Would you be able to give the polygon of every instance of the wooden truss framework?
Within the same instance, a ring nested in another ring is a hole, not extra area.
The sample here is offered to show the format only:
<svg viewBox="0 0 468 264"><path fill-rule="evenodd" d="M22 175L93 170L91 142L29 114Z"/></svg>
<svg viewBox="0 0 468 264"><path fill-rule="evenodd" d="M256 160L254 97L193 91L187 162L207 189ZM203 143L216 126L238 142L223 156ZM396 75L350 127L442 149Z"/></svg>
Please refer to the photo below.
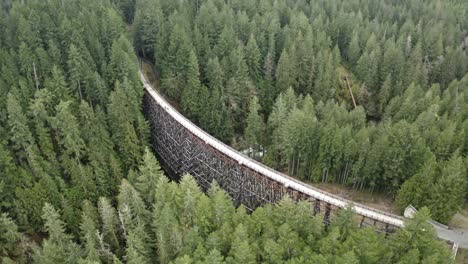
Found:
<svg viewBox="0 0 468 264"><path fill-rule="evenodd" d="M144 102L144 112L150 124L152 144L163 168L173 180L177 180L181 175L188 174L192 175L205 193L209 188L214 180L229 194L236 206L243 205L250 211L266 203L276 203L287 195L295 201L304 200L309 200L313 207L314 215L319 214L323 215L325 224L329 224L331 220L340 209L332 204L310 197L303 193L292 189L265 176L237 162L206 143L196 136L175 120L145 91ZM393 226L361 215L360 227L375 226L378 232L392 233L396 228Z"/></svg>

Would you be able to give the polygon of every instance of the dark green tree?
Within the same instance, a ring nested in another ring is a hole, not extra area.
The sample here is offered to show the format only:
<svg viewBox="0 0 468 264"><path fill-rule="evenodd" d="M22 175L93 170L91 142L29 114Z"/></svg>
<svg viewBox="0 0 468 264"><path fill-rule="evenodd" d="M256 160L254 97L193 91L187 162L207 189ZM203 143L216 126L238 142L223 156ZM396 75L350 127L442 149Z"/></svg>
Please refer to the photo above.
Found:
<svg viewBox="0 0 468 264"><path fill-rule="evenodd" d="M255 157L256 152L260 151L260 149L264 141L264 136L263 138L264 130L264 123L262 118L259 113L259 108L260 108L257 97L252 97L249 107L249 112L247 116L245 133L244 132L248 146L252 149L252 153Z"/></svg>
<svg viewBox="0 0 468 264"><path fill-rule="evenodd" d="M282 51L276 70L275 78L276 77L277 90L278 92L282 92L286 91L289 87L295 88L295 77L296 79L294 64L289 57L288 51L284 50Z"/></svg>
<svg viewBox="0 0 468 264"><path fill-rule="evenodd" d="M21 237L21 233L18 232L18 228L14 221L11 219L7 213L2 213L0 216L0 230L3 234L0 240L0 251L2 256L7 256L13 253L17 245L17 243Z"/></svg>
<svg viewBox="0 0 468 264"><path fill-rule="evenodd" d="M192 50L188 58L186 73L185 80L186 78L186 85L187 86L183 87L181 99L182 108L187 115L197 120L200 118L202 110L202 104L204 99L201 93L201 86L199 76L200 76L199 72L198 61L197 57L194 51Z"/></svg>
<svg viewBox="0 0 468 264"><path fill-rule="evenodd" d="M53 206L45 202L43 210L44 227L49 236L43 243L42 249L34 255L34 263L76 263L82 254L81 248L73 242L70 235L65 233L65 223L60 219L60 215Z"/></svg>
<svg viewBox="0 0 468 264"><path fill-rule="evenodd" d="M158 161L151 152L149 148L146 148L144 153L142 162L138 169L139 171L135 180L135 188L139 191L147 205L150 206L154 204L156 196L155 195L157 188L158 183L164 175Z"/></svg>
<svg viewBox="0 0 468 264"><path fill-rule="evenodd" d="M256 83L258 83L260 77L261 69L261 56L260 51L254 36L250 34L250 37L247 43L245 50L245 55L246 61L247 67L248 65L250 79Z"/></svg>
<svg viewBox="0 0 468 264"><path fill-rule="evenodd" d="M19 161L26 161L27 157L27 149L35 144L31 131L28 125L28 121L26 116L23 111L21 105L16 96L9 92L7 99L8 122L11 136L11 140L13 144L12 148L15 152L16 156Z"/></svg>

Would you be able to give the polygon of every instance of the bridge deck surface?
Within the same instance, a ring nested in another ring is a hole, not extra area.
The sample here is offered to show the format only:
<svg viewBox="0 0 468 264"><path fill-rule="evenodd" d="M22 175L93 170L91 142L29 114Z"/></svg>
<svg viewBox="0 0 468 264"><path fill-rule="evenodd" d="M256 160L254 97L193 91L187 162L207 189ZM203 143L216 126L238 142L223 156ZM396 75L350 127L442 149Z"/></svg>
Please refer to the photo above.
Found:
<svg viewBox="0 0 468 264"><path fill-rule="evenodd" d="M365 216L395 226L400 227L404 227L404 217L392 214L382 211L357 203L348 200L319 189L304 183L274 170L240 153L229 146L223 143L207 133L187 119L169 104L152 86L147 80L143 73L140 70L140 76L146 90L157 103L174 119L188 130L206 143L243 165L248 167L261 174L288 187L341 208L352 205L355 212L360 215ZM468 231L447 229L433 224L439 238L455 242L462 248L468 248Z"/></svg>

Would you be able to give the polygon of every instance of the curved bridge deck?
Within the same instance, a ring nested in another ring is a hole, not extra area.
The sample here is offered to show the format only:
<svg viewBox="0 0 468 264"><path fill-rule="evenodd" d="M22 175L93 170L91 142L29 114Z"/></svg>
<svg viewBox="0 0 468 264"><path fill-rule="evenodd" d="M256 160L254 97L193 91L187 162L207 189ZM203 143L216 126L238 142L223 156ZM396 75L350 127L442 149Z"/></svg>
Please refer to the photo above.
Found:
<svg viewBox="0 0 468 264"><path fill-rule="evenodd" d="M395 227L402 227L404 224L403 217L378 210L353 202L311 186L272 169L240 153L229 146L221 142L201 129L186 118L175 109L149 84L144 75L140 72L141 79L147 93L156 104L151 106L150 112L154 115L168 114L164 118L170 117L176 123L180 125L196 139L212 151L214 150L219 152L239 165L249 169L259 176L265 177L286 189L291 190L295 196L299 195L303 198L307 198L313 201L319 201L326 204L331 208L343 208L351 204L355 212L359 215L372 220L382 223L388 228ZM177 132L170 135L164 135L161 133L153 133L153 140L162 141L162 137L166 136L173 137ZM172 168L177 173L194 173L194 171L182 171ZM167 127L168 123L162 124L160 119L155 121L161 125L158 130L162 127ZM160 146L162 142L154 142L156 146ZM148 109L149 102L146 100L145 104ZM166 113L161 113L161 108ZM220 179L217 179L221 186ZM169 147L166 145L161 148ZM206 171L207 175L211 172ZM154 109L158 106L160 109ZM200 175L193 175L196 177ZM213 178L208 176L206 178Z"/></svg>
<svg viewBox="0 0 468 264"><path fill-rule="evenodd" d="M140 76L146 92L144 99L145 112L150 120L152 141L160 158L162 166L178 175L188 173L193 175L203 189L208 189L214 179L219 185L229 193L236 205L243 204L248 210L253 210L258 206L265 203L273 203L279 201L283 196L288 195L295 200L310 200L314 206L314 214L319 213L324 215L324 221L328 223L334 212L350 205L361 218L361 226L374 225L376 229L387 233L404 226L404 217L381 211L337 196L304 183L270 168L240 153L207 133L187 119L169 104L149 83L140 70ZM434 226L438 236L442 239L454 242L454 247L468 247L468 233L446 229Z"/></svg>

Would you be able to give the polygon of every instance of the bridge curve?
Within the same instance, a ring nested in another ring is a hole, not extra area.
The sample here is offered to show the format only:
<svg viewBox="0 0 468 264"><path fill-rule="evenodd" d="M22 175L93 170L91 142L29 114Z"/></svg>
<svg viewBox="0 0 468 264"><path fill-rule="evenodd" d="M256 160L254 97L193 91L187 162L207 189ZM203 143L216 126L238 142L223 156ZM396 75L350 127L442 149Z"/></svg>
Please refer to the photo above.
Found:
<svg viewBox="0 0 468 264"><path fill-rule="evenodd" d="M315 203L313 212L324 213L327 218L337 209L344 208L350 204L357 215L362 216L361 225L374 225L382 231L390 232L404 226L404 218L400 216L381 211L337 196L304 183L270 168L240 153L207 133L187 119L174 108L151 86L142 72L140 70L140 76L146 92L144 99L145 112L149 115L152 134L152 140L161 159L164 166L168 167L175 173L179 175L186 173L192 174L202 187L208 188L212 180L216 179L221 187L226 187L227 191L238 204L242 203L250 210L259 205L266 202L275 202L288 193L294 200L307 199ZM255 193L253 186L244 183L253 180L264 189L273 189L262 194ZM225 186L224 180L236 181L233 186ZM251 196L256 196L257 201L244 201ZM215 166L207 166L202 163L211 164ZM231 179L226 179L226 172ZM239 191L245 193L239 196ZM219 170L225 169L224 173Z"/></svg>

